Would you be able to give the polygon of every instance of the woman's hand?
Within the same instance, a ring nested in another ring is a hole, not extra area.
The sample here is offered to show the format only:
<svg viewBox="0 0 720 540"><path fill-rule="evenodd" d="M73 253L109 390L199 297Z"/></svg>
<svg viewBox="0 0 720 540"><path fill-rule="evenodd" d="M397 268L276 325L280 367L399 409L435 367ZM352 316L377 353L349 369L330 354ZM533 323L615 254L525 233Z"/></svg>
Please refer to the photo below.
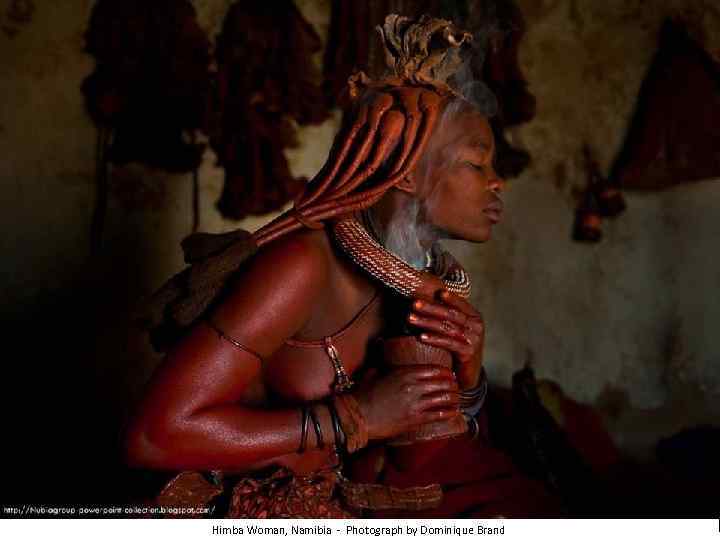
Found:
<svg viewBox="0 0 720 540"><path fill-rule="evenodd" d="M424 343L448 350L454 355L456 374L461 389L468 389L477 385L481 371L483 355L485 328L482 316L468 301L444 289L439 296L439 302L430 302L426 300L417 300L412 303L413 310L408 316L408 323L424 330L420 337Z"/></svg>
<svg viewBox="0 0 720 540"><path fill-rule="evenodd" d="M389 374L359 387L353 394L357 400L368 425L369 439L383 439L404 433L422 424L450 418L458 413L459 389L453 373L449 369L437 366L406 366L395 369Z"/></svg>

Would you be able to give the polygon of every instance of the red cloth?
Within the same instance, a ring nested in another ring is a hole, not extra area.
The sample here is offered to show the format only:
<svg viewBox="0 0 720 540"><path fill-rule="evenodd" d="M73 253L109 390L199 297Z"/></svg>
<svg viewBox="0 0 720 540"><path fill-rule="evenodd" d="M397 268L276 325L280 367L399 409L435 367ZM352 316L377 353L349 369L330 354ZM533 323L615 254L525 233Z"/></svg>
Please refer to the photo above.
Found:
<svg viewBox="0 0 720 540"><path fill-rule="evenodd" d="M602 473L611 467L620 463L621 457L619 452L608 432L600 415L591 407L566 398L562 403L562 410L564 421L562 427L568 437L569 441L596 473Z"/></svg>
<svg viewBox="0 0 720 540"><path fill-rule="evenodd" d="M560 517L562 513L559 501L547 492L541 483L524 475L512 462L509 456L481 439L474 440L464 437L433 443L425 443L413 446L413 464L407 468L408 456L393 455L394 449L373 448L352 467L352 480L359 482L378 482L388 485L405 488L439 483L443 490L443 501L438 508L420 511L405 511L391 510L374 512L371 517L382 518L453 518L476 517ZM374 477L380 458L385 460L380 478Z"/></svg>

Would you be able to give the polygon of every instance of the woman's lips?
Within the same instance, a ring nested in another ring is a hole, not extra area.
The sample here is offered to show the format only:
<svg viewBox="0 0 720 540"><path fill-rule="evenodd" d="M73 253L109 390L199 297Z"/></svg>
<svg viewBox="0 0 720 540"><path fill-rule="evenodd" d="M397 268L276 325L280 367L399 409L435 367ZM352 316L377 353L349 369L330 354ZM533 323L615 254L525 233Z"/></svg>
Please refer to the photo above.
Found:
<svg viewBox="0 0 720 540"><path fill-rule="evenodd" d="M502 202L498 200L498 201L492 203L483 209L483 213L485 213L493 223L499 222L502 216L503 206Z"/></svg>
<svg viewBox="0 0 720 540"><path fill-rule="evenodd" d="M490 209L486 209L482 211L489 217L489 218L493 223L497 223L500 221L502 213L498 211Z"/></svg>

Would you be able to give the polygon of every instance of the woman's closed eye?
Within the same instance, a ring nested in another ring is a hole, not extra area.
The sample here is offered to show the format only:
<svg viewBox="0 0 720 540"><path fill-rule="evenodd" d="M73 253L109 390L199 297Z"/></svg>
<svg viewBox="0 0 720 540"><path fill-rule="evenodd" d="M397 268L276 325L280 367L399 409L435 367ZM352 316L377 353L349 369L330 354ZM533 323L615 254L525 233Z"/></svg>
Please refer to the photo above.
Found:
<svg viewBox="0 0 720 540"><path fill-rule="evenodd" d="M485 172L486 170L486 166L482 164L468 161L467 164L473 168L481 172Z"/></svg>

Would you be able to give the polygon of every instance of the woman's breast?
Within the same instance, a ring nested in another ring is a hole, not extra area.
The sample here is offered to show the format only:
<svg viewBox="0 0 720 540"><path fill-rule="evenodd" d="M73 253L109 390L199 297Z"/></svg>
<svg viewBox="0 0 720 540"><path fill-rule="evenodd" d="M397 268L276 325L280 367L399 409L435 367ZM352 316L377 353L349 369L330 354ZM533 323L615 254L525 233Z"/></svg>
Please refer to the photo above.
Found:
<svg viewBox="0 0 720 540"><path fill-rule="evenodd" d="M363 366L368 356L371 344L379 333L382 326L379 310L373 309L340 334L330 337L329 341L324 343L319 340L308 342L289 341L270 358L265 361L263 368L263 382L268 392L285 402L294 403L314 401L330 395L333 391L337 376L328 345L332 345L337 353L338 361L350 377Z"/></svg>
<svg viewBox="0 0 720 540"><path fill-rule="evenodd" d="M336 380L336 372L330 356L324 347L302 347L286 344L264 364L263 375L265 386L270 393L280 398L285 402L297 403L318 400L331 394ZM362 365L367 354L368 338L354 335L355 339L345 339L333 343L338 357L349 377Z"/></svg>

